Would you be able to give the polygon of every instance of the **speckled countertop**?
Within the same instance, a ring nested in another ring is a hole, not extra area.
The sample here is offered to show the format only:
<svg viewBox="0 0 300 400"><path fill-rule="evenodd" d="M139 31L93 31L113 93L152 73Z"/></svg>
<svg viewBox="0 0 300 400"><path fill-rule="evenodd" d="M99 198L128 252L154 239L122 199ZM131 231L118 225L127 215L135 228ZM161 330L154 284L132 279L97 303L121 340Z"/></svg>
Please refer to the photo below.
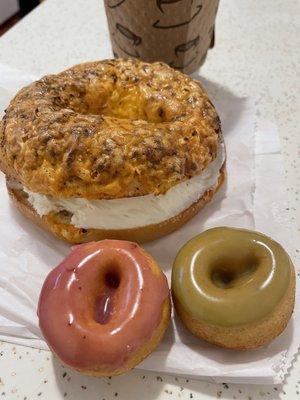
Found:
<svg viewBox="0 0 300 400"><path fill-rule="evenodd" d="M205 85L214 90L226 91L237 96L250 96L254 97L258 117L267 118L278 125L284 157L289 219L295 222L300 233L300 176L299 93L297 94L297 69L300 63L299 20L300 6L298 0L222 0L219 10L216 33L216 46L210 53L201 72ZM0 342L0 399L21 400L45 399L100 400L123 399L127 400L178 399L245 399L249 400L264 399L300 399L300 359L296 360L284 386L217 384L195 381L177 377L163 376L135 371L122 377L99 379L84 377L70 371L51 357L50 353ZM50 71L55 72L79 62L107 57L111 55L102 0L48 0L0 39L0 62L39 75ZM295 256L299 260L299 248Z"/></svg>

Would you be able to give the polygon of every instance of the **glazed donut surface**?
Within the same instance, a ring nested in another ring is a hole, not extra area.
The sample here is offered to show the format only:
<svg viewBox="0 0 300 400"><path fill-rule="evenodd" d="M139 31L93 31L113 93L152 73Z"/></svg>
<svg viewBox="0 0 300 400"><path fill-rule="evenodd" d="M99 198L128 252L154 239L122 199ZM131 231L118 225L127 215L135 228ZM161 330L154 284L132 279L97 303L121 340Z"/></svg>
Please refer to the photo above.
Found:
<svg viewBox="0 0 300 400"><path fill-rule="evenodd" d="M39 324L46 341L54 354L66 364L81 372L94 375L109 375L122 373L134 366L150 353L160 340L167 326L170 316L170 300L167 279L148 254L135 243L115 240L106 240L101 242L93 242L75 247L66 259L48 275L41 292L38 308Z"/></svg>
<svg viewBox="0 0 300 400"><path fill-rule="evenodd" d="M260 233L247 230L221 227L210 229L197 236L184 245L177 255L174 264L172 272L172 293L175 306L186 325L197 335L205 339L227 347L252 348L260 340L251 336L251 328L255 328L256 334L263 325L265 331L260 333L262 339L264 334L269 337L277 336L285 326L290 317L294 303L295 278L293 265L288 255L280 245L270 238ZM215 337L218 331L220 335L217 341ZM272 324L266 322L273 317ZM266 331L266 324L271 331ZM208 336L206 330L210 332Z"/></svg>

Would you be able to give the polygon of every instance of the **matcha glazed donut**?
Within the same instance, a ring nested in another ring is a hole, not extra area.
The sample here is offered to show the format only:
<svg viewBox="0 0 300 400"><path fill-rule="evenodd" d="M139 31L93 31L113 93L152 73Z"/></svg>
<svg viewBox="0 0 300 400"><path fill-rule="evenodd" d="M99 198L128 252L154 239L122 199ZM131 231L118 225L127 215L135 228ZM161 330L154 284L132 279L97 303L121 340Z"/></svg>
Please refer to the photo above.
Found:
<svg viewBox="0 0 300 400"><path fill-rule="evenodd" d="M172 272L172 296L176 310L186 327L197 336L207 341L223 347L237 349L248 349L255 348L265 345L279 335L285 328L293 312L295 293L295 277L294 268L290 258L283 248L276 242L263 234L249 230L221 227L211 229L204 232L192 239L182 247L175 260Z"/></svg>

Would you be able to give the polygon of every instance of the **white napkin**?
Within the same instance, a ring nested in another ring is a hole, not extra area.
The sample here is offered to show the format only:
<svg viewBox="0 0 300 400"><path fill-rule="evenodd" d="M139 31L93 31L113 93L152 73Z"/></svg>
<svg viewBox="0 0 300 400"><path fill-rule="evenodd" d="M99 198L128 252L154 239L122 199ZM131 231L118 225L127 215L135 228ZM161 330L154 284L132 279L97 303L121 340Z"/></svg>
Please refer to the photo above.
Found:
<svg viewBox="0 0 300 400"><path fill-rule="evenodd" d="M246 98L237 98L230 94L219 90L214 100L221 118L227 150L227 166L228 176L227 183L204 209L186 225L173 234L144 246L163 268L169 279L173 260L178 250L186 241L207 228L223 225L257 229L273 237L283 244L292 255L296 238L293 227L289 226L285 217L284 194L282 175L282 164L276 126L265 121L258 126L256 134L256 150L254 136L254 112L250 100ZM36 314L37 301L42 284L47 274L68 252L70 247L34 225L17 212L10 202L6 192L4 175L0 174L0 238L0 339L19 344L46 349L47 345L42 339ZM221 349L203 342L189 334L177 318L173 317L170 327L162 343L138 368L146 370L190 376L222 382L281 383L299 347L300 328L292 320L300 317L298 294L297 304L294 316L284 333L267 347L258 350L242 352ZM9 101L19 88L37 78L0 64L0 113L4 110Z"/></svg>

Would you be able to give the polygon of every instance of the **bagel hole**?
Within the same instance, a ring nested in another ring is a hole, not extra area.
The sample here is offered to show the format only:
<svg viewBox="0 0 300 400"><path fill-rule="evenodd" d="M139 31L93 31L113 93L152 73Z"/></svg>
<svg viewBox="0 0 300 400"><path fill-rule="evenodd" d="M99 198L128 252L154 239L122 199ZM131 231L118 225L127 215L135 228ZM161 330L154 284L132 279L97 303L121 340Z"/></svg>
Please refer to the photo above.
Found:
<svg viewBox="0 0 300 400"><path fill-rule="evenodd" d="M67 108L77 113L84 115L103 116L121 119L138 120L143 120L149 122L157 123L169 121L167 108L162 104L159 95L157 100L153 96L149 102L145 97L138 85L134 84L123 87L122 85L117 87L106 85L101 81L96 82L94 81L91 85L87 87L85 92L81 92L77 89L72 88L73 92L64 99L54 99L54 104L59 108Z"/></svg>
<svg viewBox="0 0 300 400"><path fill-rule="evenodd" d="M229 289L233 287L236 287L244 283L250 279L252 275L258 267L259 261L256 257L250 256L243 260L236 260L230 259L215 263L211 269L211 279L214 285L220 288L225 289Z"/></svg>

